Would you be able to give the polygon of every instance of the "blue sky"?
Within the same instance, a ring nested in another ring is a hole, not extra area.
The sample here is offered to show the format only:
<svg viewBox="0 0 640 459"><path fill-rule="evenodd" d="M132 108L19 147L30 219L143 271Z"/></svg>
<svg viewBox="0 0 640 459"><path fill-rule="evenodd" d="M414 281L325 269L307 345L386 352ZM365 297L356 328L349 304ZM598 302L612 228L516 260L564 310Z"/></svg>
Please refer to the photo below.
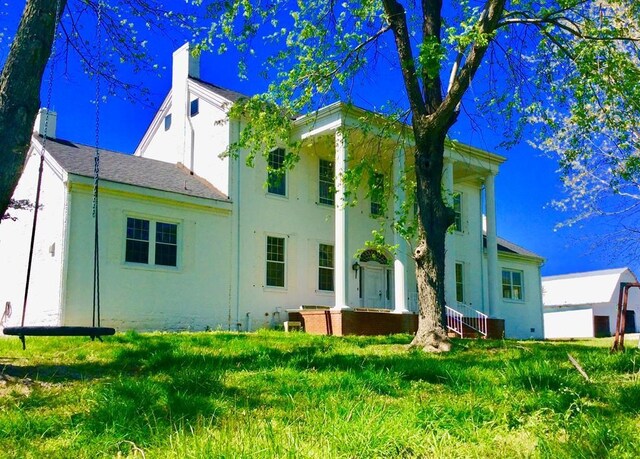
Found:
<svg viewBox="0 0 640 459"><path fill-rule="evenodd" d="M469 121L464 115L449 133L452 137L465 143L506 156L508 160L502 167L496 181L498 226L499 235L531 250L547 259L542 269L543 276L624 266L623 261L601 249L595 253L591 249L598 232L598 225L588 224L582 228L565 228L555 231L554 226L569 216L553 210L548 203L563 196L554 160L541 156L524 142L508 150L498 148L502 138L490 128L488 120L479 119L479 128L471 129ZM164 38L155 37L149 51L156 57L161 76L128 74L123 69L123 77L142 82L148 88L152 107L132 102L119 97L109 97L101 106L101 147L128 153L132 153L170 87L171 79L171 53L180 44ZM52 91L52 109L58 112L58 137L92 145L95 135L95 107L92 101L95 96L95 84L71 61L65 69L58 65ZM265 88L265 82L258 77L243 81L237 80L237 60L242 57L232 53L221 55L209 53L201 57L201 76L204 80L251 95ZM0 58L3 63L8 53L10 42L24 5L23 1L5 0L0 15ZM402 90L397 79L391 75L374 78L363 84L361 94L379 94ZM357 105L366 106L373 101L357 96L353 99ZM42 92L42 101L46 100L47 71Z"/></svg>

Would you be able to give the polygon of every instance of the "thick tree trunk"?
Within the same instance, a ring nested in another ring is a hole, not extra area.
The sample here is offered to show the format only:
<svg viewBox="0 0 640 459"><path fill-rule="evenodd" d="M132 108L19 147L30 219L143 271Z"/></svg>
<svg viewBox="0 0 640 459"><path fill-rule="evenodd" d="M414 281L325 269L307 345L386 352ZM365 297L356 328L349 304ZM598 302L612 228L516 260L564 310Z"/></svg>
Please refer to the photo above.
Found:
<svg viewBox="0 0 640 459"><path fill-rule="evenodd" d="M40 104L40 90L43 74L50 55L53 41L56 9L56 0L28 0L22 18L0 78L0 215L4 215L23 169L26 155L29 147L33 126ZM64 10L67 0L60 0L60 11Z"/></svg>
<svg viewBox="0 0 640 459"><path fill-rule="evenodd" d="M444 141L448 127L439 131L420 125L419 121L413 124L417 142L415 158L417 186L417 197L419 212L420 242L414 252L419 304L419 326L412 345L431 352L441 352L450 350L451 345L446 333L445 300L445 240L448 229L454 220L454 212L445 202L443 197L442 176L444 153Z"/></svg>

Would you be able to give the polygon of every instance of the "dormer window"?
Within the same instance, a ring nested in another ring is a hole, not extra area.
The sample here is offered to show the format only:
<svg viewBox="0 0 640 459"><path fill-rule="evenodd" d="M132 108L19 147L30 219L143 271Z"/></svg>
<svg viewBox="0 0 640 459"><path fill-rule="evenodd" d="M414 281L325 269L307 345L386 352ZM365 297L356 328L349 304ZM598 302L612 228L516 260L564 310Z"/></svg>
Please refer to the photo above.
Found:
<svg viewBox="0 0 640 459"><path fill-rule="evenodd" d="M164 127L165 131L168 131L170 129L172 120L172 116L173 115L169 114L165 116L164 121Z"/></svg>
<svg viewBox="0 0 640 459"><path fill-rule="evenodd" d="M190 116L192 117L196 116L199 112L199 99L195 99L190 102Z"/></svg>

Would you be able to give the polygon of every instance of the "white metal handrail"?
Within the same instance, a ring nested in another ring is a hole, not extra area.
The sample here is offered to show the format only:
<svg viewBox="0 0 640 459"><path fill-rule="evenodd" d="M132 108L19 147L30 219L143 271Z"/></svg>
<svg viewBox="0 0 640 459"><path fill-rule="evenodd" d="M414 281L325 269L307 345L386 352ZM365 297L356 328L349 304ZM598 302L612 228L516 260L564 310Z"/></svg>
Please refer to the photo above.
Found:
<svg viewBox="0 0 640 459"><path fill-rule="evenodd" d="M473 329L479 333L484 337L486 337L488 332L488 316L485 314L463 303L458 302L456 308L457 311L462 313L463 317L463 323L468 327Z"/></svg>
<svg viewBox="0 0 640 459"><path fill-rule="evenodd" d="M458 335L462 338L464 337L464 325L463 321L464 317L463 314L445 305L446 316L447 320L447 328L452 331Z"/></svg>
<svg viewBox="0 0 640 459"><path fill-rule="evenodd" d="M485 338L488 334L488 316L466 304L458 302L454 308L446 306L447 322L447 328L462 336L463 333L461 324L477 332ZM417 292L410 292L408 300L408 310L415 313L419 311L418 295Z"/></svg>

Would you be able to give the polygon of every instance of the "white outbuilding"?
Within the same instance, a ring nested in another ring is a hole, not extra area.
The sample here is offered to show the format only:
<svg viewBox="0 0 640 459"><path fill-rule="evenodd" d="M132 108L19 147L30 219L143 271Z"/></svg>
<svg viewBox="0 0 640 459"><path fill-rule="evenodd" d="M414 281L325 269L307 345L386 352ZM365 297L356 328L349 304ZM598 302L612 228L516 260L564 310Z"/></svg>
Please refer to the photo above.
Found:
<svg viewBox="0 0 640 459"><path fill-rule="evenodd" d="M634 273L628 268L613 269L544 277L542 281L544 312L544 324L545 338L582 338L610 336L615 333L617 317L617 308L621 283L637 283L638 281ZM627 310L625 333L636 333L638 329L637 317L640 313L640 289L630 289Z"/></svg>

